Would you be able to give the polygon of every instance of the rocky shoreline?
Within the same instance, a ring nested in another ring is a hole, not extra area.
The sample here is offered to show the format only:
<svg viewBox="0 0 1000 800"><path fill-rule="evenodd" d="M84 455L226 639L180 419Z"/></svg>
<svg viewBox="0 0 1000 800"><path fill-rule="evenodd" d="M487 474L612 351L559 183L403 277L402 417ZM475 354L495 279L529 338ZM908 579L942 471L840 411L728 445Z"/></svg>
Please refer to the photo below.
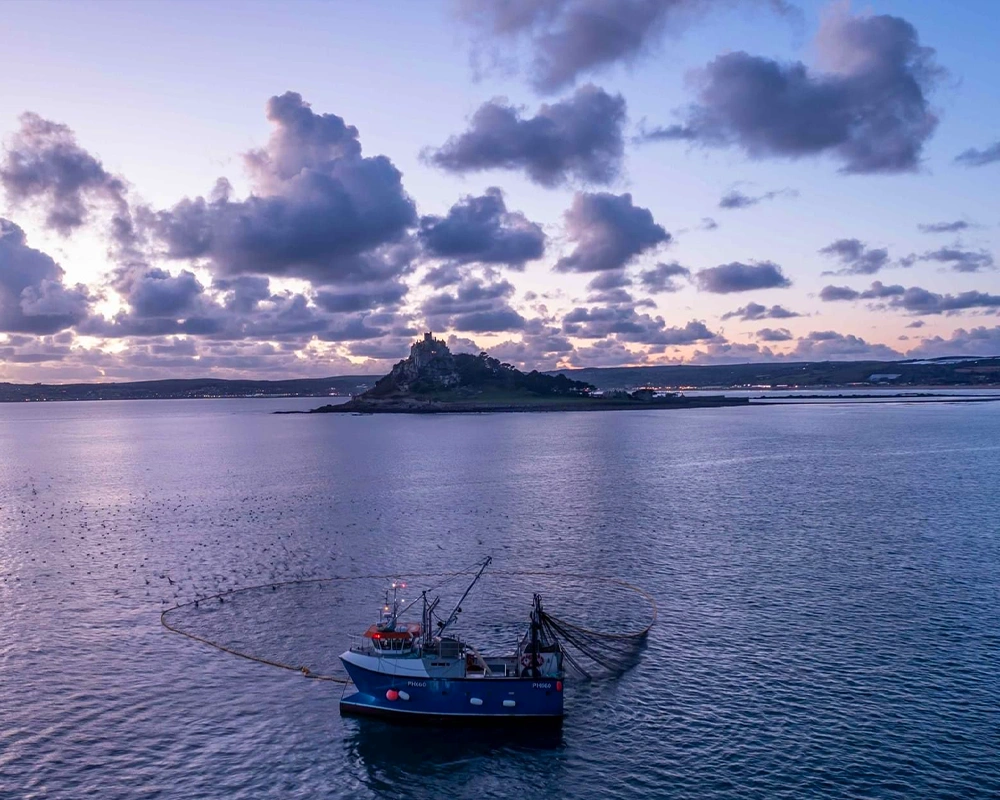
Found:
<svg viewBox="0 0 1000 800"><path fill-rule="evenodd" d="M400 398L373 400L356 398L343 404L328 405L303 412L282 412L287 413L424 414L463 413L599 411L604 410L650 410L750 406L749 397L704 396L700 397L674 397L640 401L625 399L582 398L536 402L531 400L503 402L465 400L443 401Z"/></svg>

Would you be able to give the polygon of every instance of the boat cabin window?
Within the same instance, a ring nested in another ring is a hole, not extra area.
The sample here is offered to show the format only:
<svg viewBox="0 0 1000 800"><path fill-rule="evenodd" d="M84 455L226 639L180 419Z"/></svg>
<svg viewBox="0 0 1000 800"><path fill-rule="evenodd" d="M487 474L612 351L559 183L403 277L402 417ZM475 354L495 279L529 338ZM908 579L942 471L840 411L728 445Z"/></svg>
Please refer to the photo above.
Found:
<svg viewBox="0 0 1000 800"><path fill-rule="evenodd" d="M408 652L412 650L412 639L408 638L392 638L372 637L372 644L375 649L385 652Z"/></svg>

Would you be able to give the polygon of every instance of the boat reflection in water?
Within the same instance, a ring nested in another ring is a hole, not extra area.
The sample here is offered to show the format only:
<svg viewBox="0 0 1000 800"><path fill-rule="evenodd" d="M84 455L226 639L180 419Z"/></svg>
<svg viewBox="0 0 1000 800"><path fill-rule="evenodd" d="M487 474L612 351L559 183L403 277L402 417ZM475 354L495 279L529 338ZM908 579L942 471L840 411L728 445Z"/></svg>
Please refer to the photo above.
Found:
<svg viewBox="0 0 1000 800"><path fill-rule="evenodd" d="M543 610L540 595L534 594L528 629L511 654L498 656L483 655L469 643L448 632L461 611L461 605L492 560L484 559L470 584L447 619L434 619L440 597L429 601L426 591L422 593L421 622L404 622L401 618L415 603L403 607L396 591L405 585L393 583L391 599L388 593L378 622L369 627L358 642L340 657L354 685L346 688L340 704L341 714L362 714L423 723L502 723L561 724L564 711L564 681L563 650L550 619Z"/></svg>

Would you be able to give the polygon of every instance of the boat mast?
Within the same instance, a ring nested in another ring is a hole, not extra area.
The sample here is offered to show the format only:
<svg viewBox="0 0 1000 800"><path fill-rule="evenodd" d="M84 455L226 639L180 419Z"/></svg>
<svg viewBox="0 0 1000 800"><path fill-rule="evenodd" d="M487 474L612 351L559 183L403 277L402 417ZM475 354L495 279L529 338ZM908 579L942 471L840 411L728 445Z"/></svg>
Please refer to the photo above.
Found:
<svg viewBox="0 0 1000 800"><path fill-rule="evenodd" d="M441 623L438 631L438 635L442 634L446 628L456 620L458 614L461 610L461 605L483 573L487 567L492 561L492 557L487 557L483 562L479 570L466 590L445 622Z"/></svg>

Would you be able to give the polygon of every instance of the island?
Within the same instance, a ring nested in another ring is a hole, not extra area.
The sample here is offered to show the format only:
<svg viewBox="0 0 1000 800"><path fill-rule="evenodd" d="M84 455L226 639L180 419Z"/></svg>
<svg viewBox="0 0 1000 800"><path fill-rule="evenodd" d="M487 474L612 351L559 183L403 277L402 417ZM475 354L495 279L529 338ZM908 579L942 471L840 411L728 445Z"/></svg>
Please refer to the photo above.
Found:
<svg viewBox="0 0 1000 800"><path fill-rule="evenodd" d="M326 405L306 413L441 413L674 409L750 405L747 397L706 396L688 397L676 392L661 392L651 389L623 390L599 392L593 384L571 379L562 374L552 375L533 371L526 373L483 352L476 355L451 352L446 343L428 332L412 345L409 356L395 364L390 372L378 380L372 388L344 403Z"/></svg>

